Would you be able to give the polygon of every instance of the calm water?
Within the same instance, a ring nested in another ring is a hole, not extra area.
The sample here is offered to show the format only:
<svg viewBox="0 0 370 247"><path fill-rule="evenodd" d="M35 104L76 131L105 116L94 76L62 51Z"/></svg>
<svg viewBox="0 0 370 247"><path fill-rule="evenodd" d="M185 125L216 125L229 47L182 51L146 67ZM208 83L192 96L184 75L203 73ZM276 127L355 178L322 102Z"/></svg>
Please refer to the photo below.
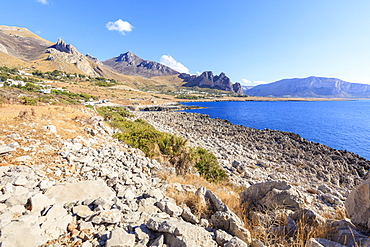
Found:
<svg viewBox="0 0 370 247"><path fill-rule="evenodd" d="M271 129L297 133L302 137L310 141L322 143L336 149L347 150L358 154L370 160L370 100L360 100L358 101L341 101L319 102L292 102L288 101L284 102L205 102L183 103L185 105L194 105L196 106L209 107L204 109L188 110L185 112L195 112L209 115L214 118L228 119L231 123L259 129Z"/></svg>

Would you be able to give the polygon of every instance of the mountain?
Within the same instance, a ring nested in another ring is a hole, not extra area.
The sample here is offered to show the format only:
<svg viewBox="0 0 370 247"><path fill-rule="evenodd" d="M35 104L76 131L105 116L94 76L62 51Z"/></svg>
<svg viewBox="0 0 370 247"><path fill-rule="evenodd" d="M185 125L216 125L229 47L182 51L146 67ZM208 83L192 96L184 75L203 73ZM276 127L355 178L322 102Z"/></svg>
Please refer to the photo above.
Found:
<svg viewBox="0 0 370 247"><path fill-rule="evenodd" d="M272 83L256 86L246 91L245 94L253 96L276 97L311 97L334 98L370 98L370 85L365 84L353 83L334 78L316 77L312 76L311 77L305 78L284 79Z"/></svg>
<svg viewBox="0 0 370 247"><path fill-rule="evenodd" d="M52 43L41 38L31 32L25 28L12 27L4 26L0 26L0 52L5 54L19 59L25 61L30 61L37 60L45 51Z"/></svg>
<svg viewBox="0 0 370 247"><path fill-rule="evenodd" d="M246 94L246 93L249 89L253 88L253 86L242 86L243 93Z"/></svg>
<svg viewBox="0 0 370 247"><path fill-rule="evenodd" d="M104 61L102 62L104 65L117 72L126 75L133 75L140 76L148 78L156 76L165 76L170 75L181 74L176 71L165 65L152 61L145 60L137 56L133 53L129 51L118 56Z"/></svg>
<svg viewBox="0 0 370 247"><path fill-rule="evenodd" d="M187 82L182 86L189 87L195 87L195 86L203 88L209 88L222 90L235 92L235 93L239 94L243 94L243 92L241 84L237 82L238 83L233 84L230 79L224 74L226 73L222 73L218 76L215 76L212 71L205 71L199 76L187 74L183 73L178 76L185 81L183 82Z"/></svg>

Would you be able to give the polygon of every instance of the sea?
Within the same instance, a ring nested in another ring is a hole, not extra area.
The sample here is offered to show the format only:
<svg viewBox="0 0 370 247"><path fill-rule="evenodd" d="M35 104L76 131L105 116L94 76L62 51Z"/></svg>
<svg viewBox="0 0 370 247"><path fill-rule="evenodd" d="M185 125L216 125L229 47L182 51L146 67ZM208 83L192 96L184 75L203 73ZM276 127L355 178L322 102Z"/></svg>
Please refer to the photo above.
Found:
<svg viewBox="0 0 370 247"><path fill-rule="evenodd" d="M310 141L321 143L336 149L350 151L370 160L370 100L351 100L349 101L244 101L203 102L185 102L181 104L195 106L207 108L187 110L184 112L194 112L208 115L212 118L228 119L231 123L257 129L265 129L278 130L288 132L293 132Z"/></svg>

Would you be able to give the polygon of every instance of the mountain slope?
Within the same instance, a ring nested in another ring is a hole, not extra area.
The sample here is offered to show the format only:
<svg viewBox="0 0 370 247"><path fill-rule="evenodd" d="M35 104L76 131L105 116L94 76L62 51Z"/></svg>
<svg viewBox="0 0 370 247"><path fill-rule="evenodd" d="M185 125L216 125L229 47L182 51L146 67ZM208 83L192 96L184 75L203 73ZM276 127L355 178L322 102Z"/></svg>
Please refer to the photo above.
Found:
<svg viewBox="0 0 370 247"><path fill-rule="evenodd" d="M370 85L347 82L339 79L333 78L318 77L310 76L312 77L304 78L284 79L279 81L254 87L246 91L245 94L253 96L274 97L312 97L335 98L370 98Z"/></svg>
<svg viewBox="0 0 370 247"><path fill-rule="evenodd" d="M117 72L126 75L135 75L144 77L148 78L156 76L163 76L179 74L180 73L162 64L156 62L145 60L137 56L130 51L102 62L104 65Z"/></svg>
<svg viewBox="0 0 370 247"><path fill-rule="evenodd" d="M243 91L240 83L237 83L233 84L229 78L224 74L226 73L222 73L218 76L214 75L212 71L205 71L199 76L186 74L184 73L179 75L180 78L184 79L184 82L187 82L182 86L189 87L195 87L195 86L203 88L209 88L223 90L227 91L231 91L239 94L243 94Z"/></svg>
<svg viewBox="0 0 370 247"><path fill-rule="evenodd" d="M30 61L38 59L40 55L42 55L45 51L50 45L51 43L47 41L40 38L36 35L32 35L32 31L31 33L28 29L14 27L0 26L0 52L4 53L8 55L13 56L19 59L26 61Z"/></svg>

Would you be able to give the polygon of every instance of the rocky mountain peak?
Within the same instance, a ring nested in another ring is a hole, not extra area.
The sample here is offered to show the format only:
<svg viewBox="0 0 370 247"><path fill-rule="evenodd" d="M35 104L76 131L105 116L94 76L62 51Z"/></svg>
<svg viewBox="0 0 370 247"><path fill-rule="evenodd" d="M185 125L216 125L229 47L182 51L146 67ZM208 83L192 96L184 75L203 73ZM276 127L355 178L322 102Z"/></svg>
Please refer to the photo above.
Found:
<svg viewBox="0 0 370 247"><path fill-rule="evenodd" d="M58 39L57 43L56 43L50 48L53 48L61 52L67 53L70 54L78 54L78 52L74 46L70 44L66 44L64 40L60 39Z"/></svg>
<svg viewBox="0 0 370 247"><path fill-rule="evenodd" d="M191 76L187 74L181 74L180 73L179 78L183 79L186 83L182 86L190 87L194 87L195 86L205 88L210 88L234 92L238 94L243 94L243 92L240 83L237 83L233 84L230 79L231 78L228 78L224 72L220 73L220 75L214 75L212 71L205 71L199 76Z"/></svg>
<svg viewBox="0 0 370 247"><path fill-rule="evenodd" d="M149 78L155 76L162 76L180 74L178 72L165 65L152 61L145 60L139 57L130 51L126 52L119 55L119 56L103 61L104 65L119 73L127 75L136 75Z"/></svg>

